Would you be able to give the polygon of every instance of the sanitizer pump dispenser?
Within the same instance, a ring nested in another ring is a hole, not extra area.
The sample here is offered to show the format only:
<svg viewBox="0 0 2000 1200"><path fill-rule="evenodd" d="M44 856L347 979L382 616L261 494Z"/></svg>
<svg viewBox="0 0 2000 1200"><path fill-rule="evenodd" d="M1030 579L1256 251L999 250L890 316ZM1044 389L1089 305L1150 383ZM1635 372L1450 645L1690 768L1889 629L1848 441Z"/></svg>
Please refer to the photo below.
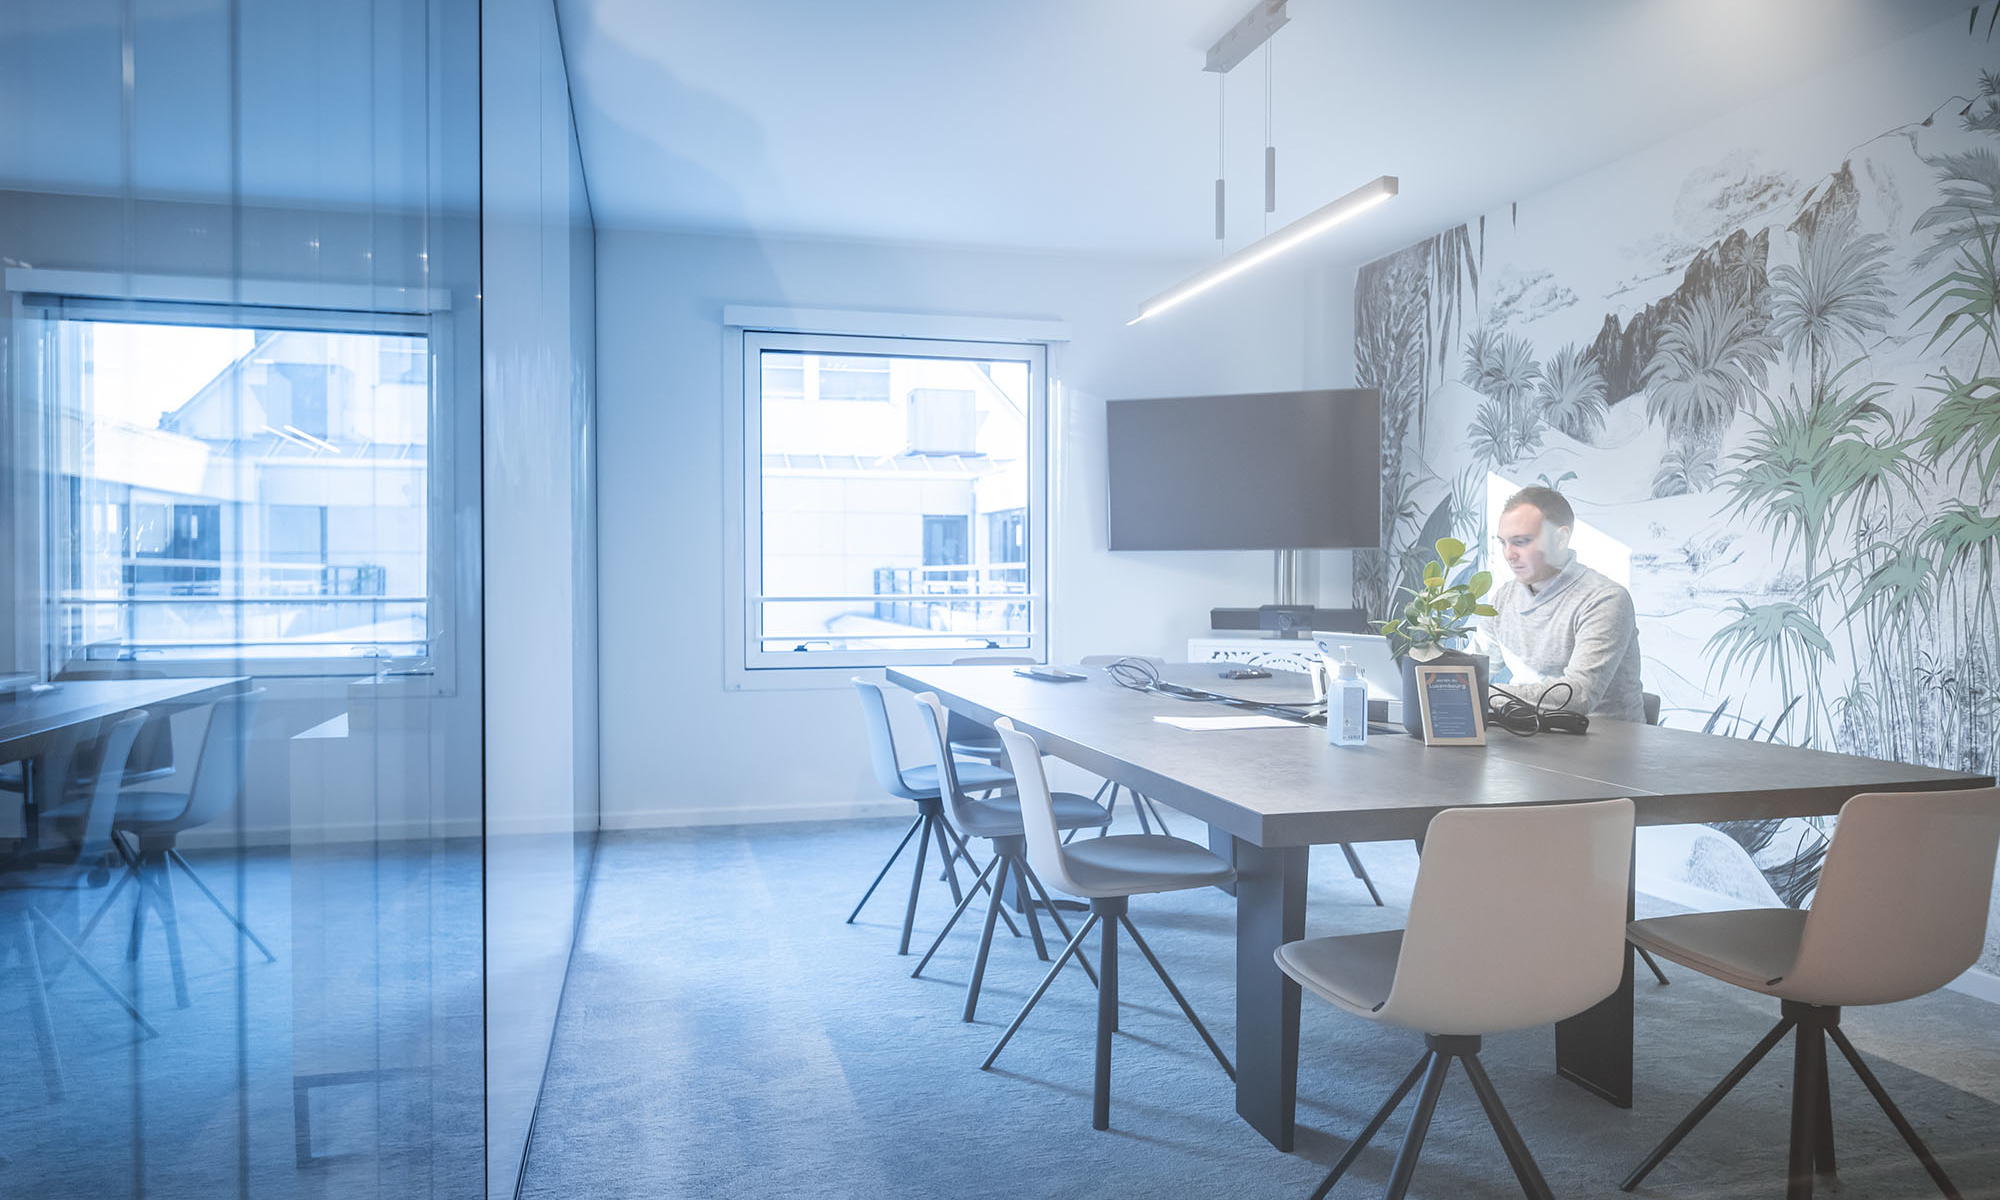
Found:
<svg viewBox="0 0 2000 1200"><path fill-rule="evenodd" d="M1351 659L1351 651L1343 646L1343 660L1337 667L1337 677L1328 687L1327 734L1330 744L1349 746L1366 745L1368 729L1368 688L1360 677L1358 667Z"/></svg>

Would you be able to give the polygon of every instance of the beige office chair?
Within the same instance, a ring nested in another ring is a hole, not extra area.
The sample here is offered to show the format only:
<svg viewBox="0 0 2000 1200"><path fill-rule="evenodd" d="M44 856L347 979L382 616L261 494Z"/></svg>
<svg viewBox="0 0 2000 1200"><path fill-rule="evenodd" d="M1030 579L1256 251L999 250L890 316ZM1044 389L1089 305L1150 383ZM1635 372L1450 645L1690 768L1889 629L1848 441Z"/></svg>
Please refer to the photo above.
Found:
<svg viewBox="0 0 2000 1200"><path fill-rule="evenodd" d="M1936 990L1971 966L1981 952L2000 836L2000 788L1974 790L1863 794L1843 805L1810 910L1779 908L1681 914L1632 922L1628 931L1632 942L1717 979L1780 999L1781 1020L1620 1185L1631 1192L1787 1033L1795 1034L1787 1200L1811 1197L1815 1177L1834 1178L1835 1162L1824 1040L1831 1038L1945 1196L1955 1200L1960 1194L1838 1026L1842 1007L1894 1003Z"/></svg>
<svg viewBox="0 0 2000 1200"><path fill-rule="evenodd" d="M1280 968L1308 990L1356 1016L1424 1032L1427 1050L1311 1195L1318 1200L1331 1190L1422 1076L1421 1097L1390 1174L1388 1200L1405 1197L1450 1065L1460 1060L1524 1192L1538 1200L1550 1200L1551 1192L1478 1059L1483 1035L1547 1024L1580 1013L1616 991L1621 979L1634 814L1630 799L1547 806L1451 809L1439 814L1429 826L1405 929L1289 942L1274 952Z"/></svg>
<svg viewBox="0 0 2000 1200"><path fill-rule="evenodd" d="M1120 835L1087 840L1065 847L1036 742L1002 717L995 725L1017 780L1028 857L1034 868L1058 889L1089 900L1091 913L983 1062L982 1070L990 1067L1071 957L1076 955L1092 928L1101 926L1092 1127L1101 1131L1109 1128L1111 1034L1117 1030L1118 1010L1117 928L1123 926L1230 1079L1236 1078L1231 1064L1130 920L1127 911L1130 896L1207 887L1235 881L1232 866L1204 846L1163 834Z"/></svg>

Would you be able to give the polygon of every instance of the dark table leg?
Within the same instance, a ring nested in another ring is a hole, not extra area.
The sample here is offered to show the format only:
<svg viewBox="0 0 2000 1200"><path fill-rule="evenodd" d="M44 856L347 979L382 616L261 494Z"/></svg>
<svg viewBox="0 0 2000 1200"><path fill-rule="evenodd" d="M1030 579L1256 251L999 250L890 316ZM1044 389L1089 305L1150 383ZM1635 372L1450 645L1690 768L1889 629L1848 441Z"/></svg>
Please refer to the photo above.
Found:
<svg viewBox="0 0 2000 1200"><path fill-rule="evenodd" d="M1280 971L1273 956L1278 945L1304 937L1309 856L1307 847L1262 848L1233 838L1233 860L1237 873L1236 1054L1237 1113L1281 1151L1292 1151L1297 1089L1301 987Z"/></svg>
<svg viewBox="0 0 2000 1200"><path fill-rule="evenodd" d="M1634 956L1630 942L1623 945L1623 969L1618 989L1609 997L1581 1014L1555 1024L1557 1073L1620 1108L1633 1106ZM1633 880L1628 872L1627 920L1634 916Z"/></svg>
<svg viewBox="0 0 2000 1200"><path fill-rule="evenodd" d="M21 761L22 797L22 806L24 826L23 850L33 851L39 848L39 834L40 808L38 800L37 776L39 763L36 758L30 757Z"/></svg>

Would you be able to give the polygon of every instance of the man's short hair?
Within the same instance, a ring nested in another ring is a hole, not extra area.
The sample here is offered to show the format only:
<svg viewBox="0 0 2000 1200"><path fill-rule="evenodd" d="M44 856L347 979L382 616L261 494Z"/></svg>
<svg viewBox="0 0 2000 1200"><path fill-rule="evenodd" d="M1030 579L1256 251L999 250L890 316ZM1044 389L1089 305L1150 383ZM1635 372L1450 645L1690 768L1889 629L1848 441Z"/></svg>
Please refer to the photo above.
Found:
<svg viewBox="0 0 2000 1200"><path fill-rule="evenodd" d="M1531 505L1537 508L1547 520L1558 527L1574 528L1575 519L1572 507L1561 493L1551 488L1536 486L1530 486L1517 491L1502 505L1502 514L1524 505Z"/></svg>

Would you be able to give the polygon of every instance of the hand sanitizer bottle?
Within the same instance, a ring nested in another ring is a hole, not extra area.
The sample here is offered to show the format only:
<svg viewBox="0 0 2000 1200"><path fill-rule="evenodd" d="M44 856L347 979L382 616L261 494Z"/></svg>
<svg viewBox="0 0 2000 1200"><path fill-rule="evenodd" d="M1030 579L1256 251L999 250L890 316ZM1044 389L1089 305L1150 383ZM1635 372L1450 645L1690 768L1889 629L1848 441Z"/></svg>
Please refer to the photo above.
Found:
<svg viewBox="0 0 2000 1200"><path fill-rule="evenodd" d="M1327 705L1327 736L1330 744L1349 746L1366 745L1368 729L1368 689L1359 676L1358 666L1352 662L1350 649L1343 647L1343 661L1337 666L1337 678L1328 686Z"/></svg>

